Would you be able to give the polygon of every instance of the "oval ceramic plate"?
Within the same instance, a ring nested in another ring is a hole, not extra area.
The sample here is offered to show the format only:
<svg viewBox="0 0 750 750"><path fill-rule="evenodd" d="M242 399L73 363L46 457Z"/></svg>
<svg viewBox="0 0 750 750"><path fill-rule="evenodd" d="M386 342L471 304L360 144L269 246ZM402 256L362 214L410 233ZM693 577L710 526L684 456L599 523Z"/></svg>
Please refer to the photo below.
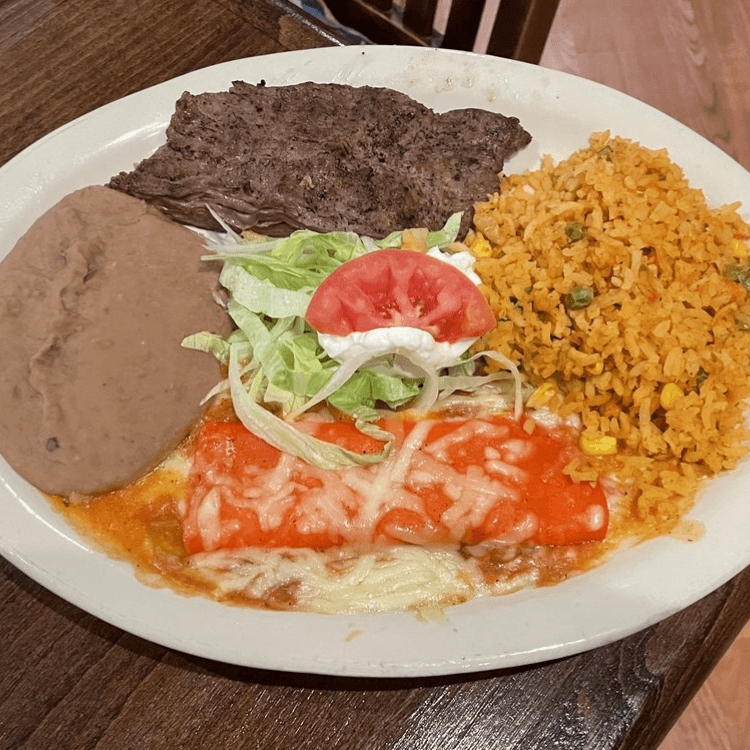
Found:
<svg viewBox="0 0 750 750"><path fill-rule="evenodd" d="M45 587L87 611L140 637L199 656L251 667L341 675L410 676L458 673L516 666L574 654L625 637L689 605L721 585L750 563L750 468L749 464L708 484L692 516L706 524L705 536L693 545L665 537L621 551L603 566L552 588L529 590L503 597L482 599L447 609L444 623L424 623L410 613L333 616L240 609L139 584L128 564L109 559L78 536L35 490L0 462L0 553ZM508 172L535 166L544 152L560 159L586 144L592 131L609 129L653 148L666 147L694 185L702 187L711 204L728 203L750 193L750 174L712 144L669 117L625 95L592 82L523 63L451 51L412 48L350 47L302 51L230 62L185 75L92 112L45 137L0 169L0 257L4 256L38 216L73 189L105 181L120 170L128 170L164 141L166 126L180 93L226 90L235 79L279 85L307 80L393 87L438 110L475 106L517 116L534 138L531 146L505 165Z"/></svg>

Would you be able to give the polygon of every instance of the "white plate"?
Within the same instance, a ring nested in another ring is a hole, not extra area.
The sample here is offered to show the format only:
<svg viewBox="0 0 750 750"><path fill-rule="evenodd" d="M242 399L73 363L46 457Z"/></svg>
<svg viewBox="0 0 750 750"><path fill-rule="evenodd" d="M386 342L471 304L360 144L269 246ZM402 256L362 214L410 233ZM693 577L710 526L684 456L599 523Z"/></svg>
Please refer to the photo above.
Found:
<svg viewBox="0 0 750 750"><path fill-rule="evenodd" d="M446 623L423 623L410 613L336 616L244 610L146 587L136 581L129 565L105 557L72 532L41 496L0 461L0 552L12 563L53 592L106 621L146 639L202 657L260 668L341 675L406 676L460 673L532 663L577 653L625 637L699 600L750 564L750 465L710 482L692 516L705 522L706 535L693 545L665 537L624 551L598 569L556 587L479 600L448 609ZM588 81L519 62L450 51L408 48L348 47L293 52L232 62L197 71L118 101L72 122L39 141L0 169L0 257L4 256L39 215L72 190L89 184L106 182L114 173L131 167L161 144L176 99L181 93L226 90L234 79L283 85L306 80L391 86L439 110L475 106L518 116L535 140L507 165L506 171L535 166L542 152L561 158L587 143L591 131L608 129L654 148L667 147L693 184L703 188L711 204L726 203L750 194L750 174L713 145L669 117L625 95Z"/></svg>

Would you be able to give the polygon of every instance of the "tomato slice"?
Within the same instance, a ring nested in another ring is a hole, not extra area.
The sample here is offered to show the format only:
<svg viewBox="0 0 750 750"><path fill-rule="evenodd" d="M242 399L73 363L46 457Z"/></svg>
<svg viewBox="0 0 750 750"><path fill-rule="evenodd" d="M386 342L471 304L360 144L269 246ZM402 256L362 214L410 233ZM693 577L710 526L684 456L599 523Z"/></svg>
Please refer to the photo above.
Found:
<svg viewBox="0 0 750 750"><path fill-rule="evenodd" d="M382 327L407 326L428 331L437 340L451 343L480 336L492 329L496 321L490 306L476 286L463 272L448 263L416 251L390 249L372 252L344 263L329 276L315 291L307 311L306 319L318 332L342 336Z"/></svg>
<svg viewBox="0 0 750 750"><path fill-rule="evenodd" d="M566 438L539 427L530 436L512 419L499 417L483 420L385 420L379 424L396 436L396 447L390 460L374 467L353 467L337 473L315 468L266 444L238 423L207 422L200 431L190 474L190 494L183 508L183 538L188 553L243 547L302 547L322 549L346 544L369 545L404 543L431 545L461 542L473 544L489 539L556 545L573 544L604 539L608 524L607 500L600 486L572 482L562 470L577 450ZM310 422L300 428L325 440L364 454L381 449L381 444L357 431L350 422Z"/></svg>

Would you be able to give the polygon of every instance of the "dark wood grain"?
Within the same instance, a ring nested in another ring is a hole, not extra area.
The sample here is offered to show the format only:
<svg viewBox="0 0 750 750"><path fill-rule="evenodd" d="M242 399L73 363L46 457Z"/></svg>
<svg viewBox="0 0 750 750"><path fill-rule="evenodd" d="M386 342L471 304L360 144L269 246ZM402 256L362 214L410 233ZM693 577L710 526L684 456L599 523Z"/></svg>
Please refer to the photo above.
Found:
<svg viewBox="0 0 750 750"><path fill-rule="evenodd" d="M343 39L288 4L251 0L139 0L104 2L85 0L0 0L0 82L0 113L0 164L46 133L88 111L133 92L208 65L255 55L343 43Z"/></svg>
<svg viewBox="0 0 750 750"><path fill-rule="evenodd" d="M0 559L0 750L135 750L239 748L363 748L466 750L653 750L750 615L750 570L688 609L623 641L573 657L528 668L457 677L400 680L344 679L239 668L192 657L150 643L112 627L43 589L5 561ZM52 129L100 105L195 68L244 56L339 43L344 40L279 0L0 0L0 164ZM542 63L612 84L674 115L750 167L748 18L744 0L666 0L662 5L646 0L562 0Z"/></svg>
<svg viewBox="0 0 750 750"><path fill-rule="evenodd" d="M0 747L31 749L52 747L111 750L237 747L262 748L407 748L455 750L496 747L523 750L599 750L603 748L653 749L750 614L750 574L741 575L695 606L625 640L574 657L524 669L496 671L465 677L374 680L291 674L235 667L189 656L147 642L104 623L54 596L3 561L0 565L0 604L5 615L0 633Z"/></svg>

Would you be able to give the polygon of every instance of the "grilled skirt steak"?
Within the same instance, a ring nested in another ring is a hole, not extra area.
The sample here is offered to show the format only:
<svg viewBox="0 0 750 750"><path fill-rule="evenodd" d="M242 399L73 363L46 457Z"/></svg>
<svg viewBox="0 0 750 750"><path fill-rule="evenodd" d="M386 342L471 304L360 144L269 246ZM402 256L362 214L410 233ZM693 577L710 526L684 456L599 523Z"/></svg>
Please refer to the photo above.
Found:
<svg viewBox="0 0 750 750"><path fill-rule="evenodd" d="M114 176L108 186L151 202L175 221L208 229L219 228L206 206L210 207L236 230L249 230L280 237L302 227L320 231L348 230L376 238L407 227L439 228L455 211L465 211L463 231L470 225L472 204L496 190L505 159L530 142L531 137L520 125L518 119L477 109L454 110L440 115L399 92L383 88L307 83L277 88L235 81L229 92L181 95L167 132L167 143L131 171Z"/></svg>

